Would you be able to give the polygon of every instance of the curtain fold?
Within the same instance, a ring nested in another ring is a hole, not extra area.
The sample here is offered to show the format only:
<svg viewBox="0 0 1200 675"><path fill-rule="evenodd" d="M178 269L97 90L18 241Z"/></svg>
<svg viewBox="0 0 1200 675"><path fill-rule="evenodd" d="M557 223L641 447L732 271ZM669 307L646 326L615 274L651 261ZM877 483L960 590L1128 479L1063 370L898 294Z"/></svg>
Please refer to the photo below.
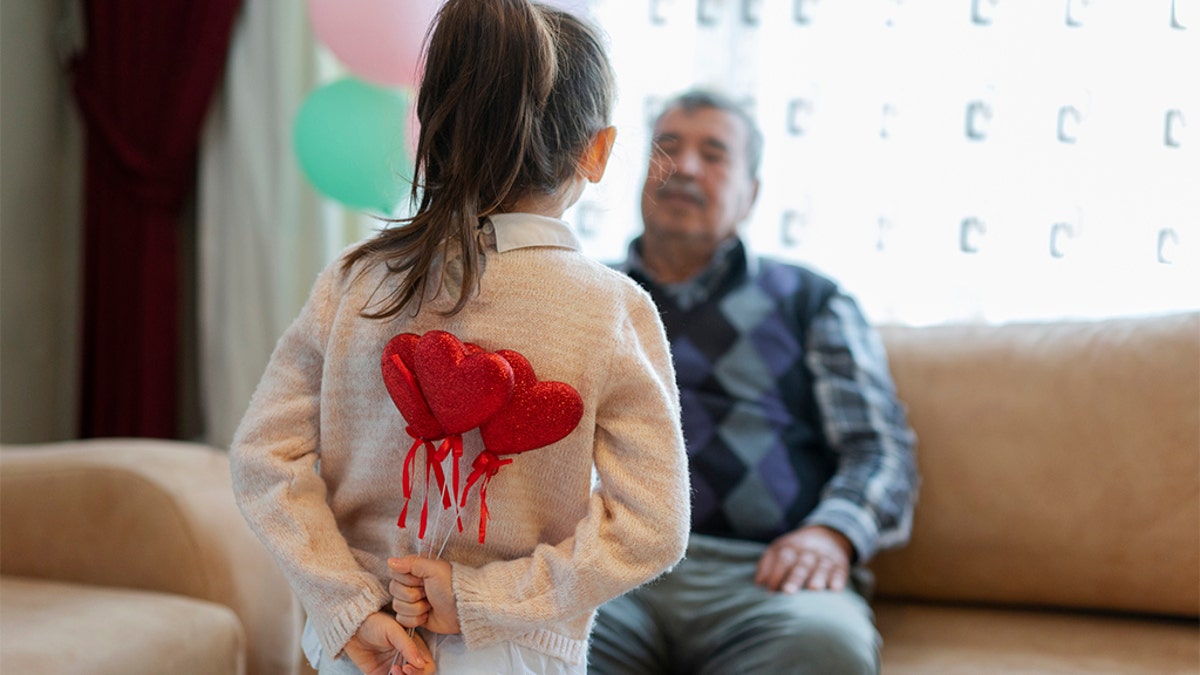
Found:
<svg viewBox="0 0 1200 675"><path fill-rule="evenodd" d="M241 4L240 0L177 2L90 0L84 4L85 46L71 61L72 88L83 119L85 142L83 224L84 253L80 436L119 436L175 437L177 430L179 331L179 214L194 184L199 133L210 101L223 73L230 33Z"/></svg>

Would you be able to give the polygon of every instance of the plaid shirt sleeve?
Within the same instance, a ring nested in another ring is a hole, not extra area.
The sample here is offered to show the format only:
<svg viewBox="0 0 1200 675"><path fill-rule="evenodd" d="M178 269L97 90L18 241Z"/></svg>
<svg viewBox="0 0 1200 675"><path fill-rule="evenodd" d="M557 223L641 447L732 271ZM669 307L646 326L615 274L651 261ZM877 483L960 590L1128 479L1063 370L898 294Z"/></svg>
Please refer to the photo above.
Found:
<svg viewBox="0 0 1200 675"><path fill-rule="evenodd" d="M822 415L825 435L838 460L837 472L823 490L820 503L804 521L805 525L825 525L845 534L855 548L858 565L869 561L878 551L900 546L908 542L919 481L915 456L915 435L907 421L906 408L897 397L883 344L876 330L869 324L853 298L839 292L819 311L810 325L807 338L807 363L814 377L815 398Z"/></svg>

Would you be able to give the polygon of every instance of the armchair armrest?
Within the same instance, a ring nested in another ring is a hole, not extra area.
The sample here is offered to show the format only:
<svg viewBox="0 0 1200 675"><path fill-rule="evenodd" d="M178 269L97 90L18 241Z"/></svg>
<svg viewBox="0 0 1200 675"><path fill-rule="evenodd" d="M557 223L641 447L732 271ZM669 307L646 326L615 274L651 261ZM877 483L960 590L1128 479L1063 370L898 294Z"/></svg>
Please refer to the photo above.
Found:
<svg viewBox="0 0 1200 675"><path fill-rule="evenodd" d="M193 443L144 439L106 439L47 444L0 447L0 574L173 593L230 606L242 623L248 647L247 668L250 674L293 673L298 666L300 606L268 553L246 525L234 502L227 454L214 448Z"/></svg>

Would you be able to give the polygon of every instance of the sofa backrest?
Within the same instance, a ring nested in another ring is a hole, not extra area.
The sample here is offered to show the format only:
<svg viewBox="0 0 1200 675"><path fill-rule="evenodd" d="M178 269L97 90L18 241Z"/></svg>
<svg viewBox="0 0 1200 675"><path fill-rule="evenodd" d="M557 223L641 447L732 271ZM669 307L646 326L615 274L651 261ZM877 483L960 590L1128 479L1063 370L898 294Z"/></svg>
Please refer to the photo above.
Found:
<svg viewBox="0 0 1200 675"><path fill-rule="evenodd" d="M883 328L883 335L897 387L917 435L922 483L911 543L904 549L882 553L873 563L881 596L938 600L1099 609L1194 617L1200 613L1200 312L1162 316L1081 322Z"/></svg>

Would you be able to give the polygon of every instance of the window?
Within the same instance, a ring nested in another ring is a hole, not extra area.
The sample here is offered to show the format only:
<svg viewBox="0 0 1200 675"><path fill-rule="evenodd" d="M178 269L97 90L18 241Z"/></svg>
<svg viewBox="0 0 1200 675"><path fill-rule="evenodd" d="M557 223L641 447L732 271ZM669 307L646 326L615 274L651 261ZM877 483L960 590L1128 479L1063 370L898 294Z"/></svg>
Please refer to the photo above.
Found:
<svg viewBox="0 0 1200 675"><path fill-rule="evenodd" d="M779 0L592 0L589 11L609 35L618 81L618 141L608 174L569 214L589 252L602 260L618 260L640 227L638 204L648 145L648 124L661 99L694 84L717 86L750 105L766 137L762 190L744 236L756 251L812 265L844 283L875 321L923 324L959 320L1000 321L1098 317L1200 308L1200 78L1200 1L962 0L956 2Z"/></svg>

